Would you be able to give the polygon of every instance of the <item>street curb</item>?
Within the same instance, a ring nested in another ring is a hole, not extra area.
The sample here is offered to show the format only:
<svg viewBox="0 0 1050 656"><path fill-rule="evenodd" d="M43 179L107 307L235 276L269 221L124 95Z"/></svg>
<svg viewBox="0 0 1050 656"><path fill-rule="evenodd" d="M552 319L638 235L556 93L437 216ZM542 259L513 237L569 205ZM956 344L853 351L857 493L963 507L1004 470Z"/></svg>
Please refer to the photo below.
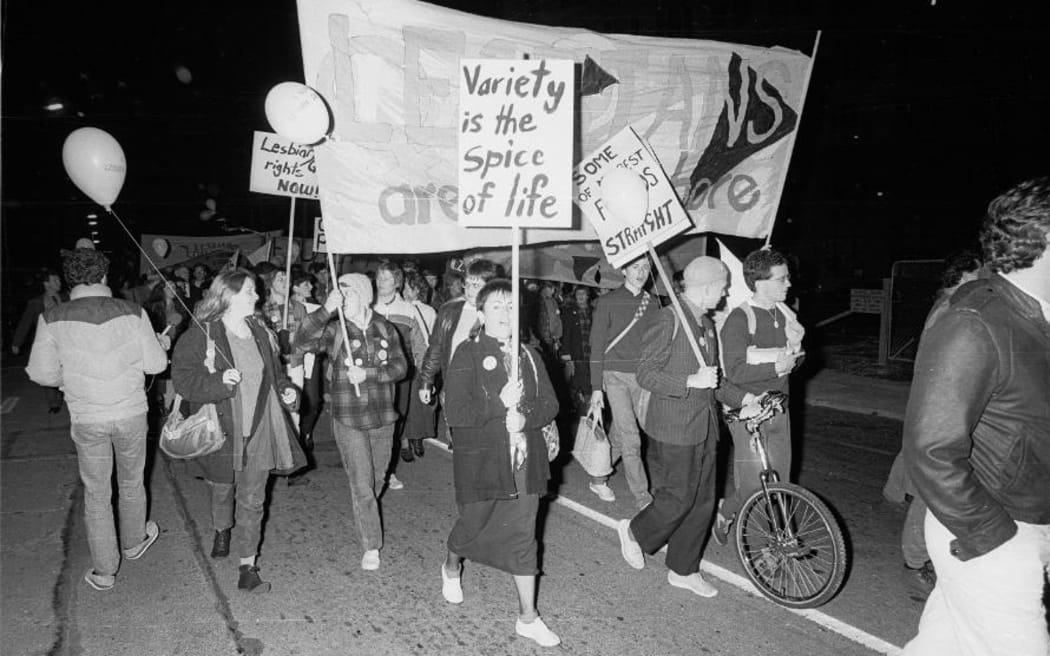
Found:
<svg viewBox="0 0 1050 656"><path fill-rule="evenodd" d="M805 404L809 406L826 408L868 416L872 416L904 422L904 413L899 411L882 408L875 408L856 405L839 401L834 401L822 399L815 399L807 398Z"/></svg>

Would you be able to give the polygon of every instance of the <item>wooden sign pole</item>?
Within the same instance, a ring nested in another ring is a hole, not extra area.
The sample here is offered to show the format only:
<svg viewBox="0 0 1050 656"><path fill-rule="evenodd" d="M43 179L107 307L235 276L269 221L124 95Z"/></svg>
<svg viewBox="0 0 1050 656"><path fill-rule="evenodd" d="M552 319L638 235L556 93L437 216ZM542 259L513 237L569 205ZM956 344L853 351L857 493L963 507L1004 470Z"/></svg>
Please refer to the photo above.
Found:
<svg viewBox="0 0 1050 656"><path fill-rule="evenodd" d="M665 287L668 291L672 304L685 332L690 346L698 362L702 366L708 366L701 352L696 338L691 329L684 310L678 298L674 288L651 242L647 242L647 246L649 255Z"/></svg>
<svg viewBox="0 0 1050 656"><path fill-rule="evenodd" d="M288 315L291 296L291 278L292 252L292 247L294 236L295 208L296 204L296 197L292 196L290 204L288 238L286 253L285 284L285 299L282 322L282 329L287 330L288 326Z"/></svg>
<svg viewBox="0 0 1050 656"><path fill-rule="evenodd" d="M346 322L343 310L342 302L340 302L337 311L340 325L343 335L343 340L347 350L348 357L352 358L352 349L348 334L346 327ZM333 255L331 250L327 250L327 257L333 288L338 288L338 280ZM354 384L355 395L360 396L359 384ZM330 357L336 358L339 354L331 354ZM335 362L332 366L338 366L339 362ZM347 365L348 370L350 365Z"/></svg>

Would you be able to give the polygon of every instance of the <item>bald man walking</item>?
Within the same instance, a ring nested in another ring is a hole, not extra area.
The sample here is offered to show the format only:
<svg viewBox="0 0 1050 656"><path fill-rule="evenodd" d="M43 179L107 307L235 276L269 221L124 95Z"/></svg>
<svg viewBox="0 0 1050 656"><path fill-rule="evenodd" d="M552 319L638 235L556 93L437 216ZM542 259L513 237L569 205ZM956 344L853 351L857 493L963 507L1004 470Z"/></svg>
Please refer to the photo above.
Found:
<svg viewBox="0 0 1050 656"><path fill-rule="evenodd" d="M684 271L681 301L689 326L683 326L673 307L665 307L645 329L637 375L638 384L651 392L644 428L650 438L648 458L653 501L631 520L621 520L618 527L622 553L628 564L637 569L644 568L644 553L653 553L667 544L668 583L703 597L714 597L718 590L702 578L699 569L703 544L712 521L716 497L715 466L718 435L717 400L738 407L755 399L733 385L719 385L717 338L713 323L707 314L718 306L727 290L728 271L719 259L703 256L692 261ZM688 342L687 330L696 336L706 364L698 362Z"/></svg>

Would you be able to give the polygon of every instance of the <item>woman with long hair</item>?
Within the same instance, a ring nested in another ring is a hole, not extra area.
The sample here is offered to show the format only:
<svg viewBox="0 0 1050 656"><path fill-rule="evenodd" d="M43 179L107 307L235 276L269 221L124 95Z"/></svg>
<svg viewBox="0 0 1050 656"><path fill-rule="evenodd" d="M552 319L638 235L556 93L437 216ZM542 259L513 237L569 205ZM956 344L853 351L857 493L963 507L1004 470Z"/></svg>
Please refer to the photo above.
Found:
<svg viewBox="0 0 1050 656"><path fill-rule="evenodd" d="M561 640L546 625L536 611L537 540L536 526L540 495L545 493L550 474L548 449L543 436L543 427L554 419L559 407L541 357L533 347L522 345L517 355L519 379L509 379L511 324L516 318L510 280L493 279L478 292L479 324L453 354L445 386L447 421L455 431L454 482L459 516L447 540L448 554L442 566L443 596L450 604L463 602L461 576L463 559L477 561L513 575L519 603L516 632L544 646L556 646Z"/></svg>
<svg viewBox="0 0 1050 656"><path fill-rule="evenodd" d="M260 579L257 561L267 484L271 472L287 476L307 464L288 413L298 405L299 392L290 382L281 363L276 338L254 314L257 297L255 275L241 268L218 274L195 311L196 322L180 339L173 355L172 378L176 392L184 398L182 413L187 417L206 403L215 403L225 441L220 450L197 459L210 490L212 522L215 533L211 555L216 558L229 556L232 527L236 527L240 559L238 588L248 592L268 592L271 584Z"/></svg>

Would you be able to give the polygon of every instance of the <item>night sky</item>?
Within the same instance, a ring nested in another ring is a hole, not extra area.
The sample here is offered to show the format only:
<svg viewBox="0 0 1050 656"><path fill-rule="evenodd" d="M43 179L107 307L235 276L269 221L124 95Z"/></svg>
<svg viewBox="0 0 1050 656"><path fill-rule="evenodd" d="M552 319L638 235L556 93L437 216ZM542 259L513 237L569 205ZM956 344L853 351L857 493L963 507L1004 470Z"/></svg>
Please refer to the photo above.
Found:
<svg viewBox="0 0 1050 656"><path fill-rule="evenodd" d="M980 13L957 1L878 3L878 10L859 10L851 3L762 0L710 3L522 0L504 1L435 3L508 20L584 27L600 32L641 34L784 46L811 53L817 27L824 30L772 243L798 257L803 280L814 291L887 276L894 260L936 258L972 242L985 205L1000 191L1018 180L1048 173L1047 149L1050 144L1050 29L1032 15ZM35 268L59 264L58 251L87 234L86 213L99 210L68 181L61 165L61 145L70 131L85 124L102 128L117 137L128 158L128 178L115 208L134 231L205 235L221 232L221 225L198 218L207 198L215 198L228 228L277 229L287 224L287 199L248 193L247 177L252 130L269 130L263 111L264 94L277 82L303 79L295 5L292 0L240 3L188 0L176 3L128 3L126 7L100 8L103 3L70 3L61 10L42 2L3 3L3 184L2 261L4 300L21 295L23 278ZM130 241L102 216L102 246L120 260L132 254ZM62 101L62 111L45 111L45 104ZM302 201L300 217L317 212Z"/></svg>

